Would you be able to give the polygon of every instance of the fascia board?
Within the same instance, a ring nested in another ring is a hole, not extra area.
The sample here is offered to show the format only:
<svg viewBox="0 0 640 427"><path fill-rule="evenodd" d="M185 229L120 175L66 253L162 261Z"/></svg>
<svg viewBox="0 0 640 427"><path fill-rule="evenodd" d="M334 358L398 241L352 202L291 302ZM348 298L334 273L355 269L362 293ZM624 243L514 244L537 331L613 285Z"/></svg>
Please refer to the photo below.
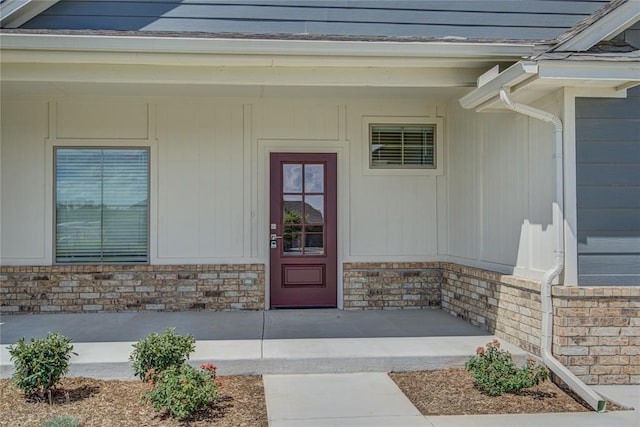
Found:
<svg viewBox="0 0 640 427"><path fill-rule="evenodd" d="M58 2L60 0L9 0L1 3L0 6L0 28L18 28L23 24L49 8Z"/></svg>
<svg viewBox="0 0 640 427"><path fill-rule="evenodd" d="M98 51L153 53L206 53L210 54L263 55L294 55L317 56L327 55L338 56L411 57L459 58L510 59L531 55L534 44L508 43L439 42L391 42L295 40L272 40L166 37L161 38L147 37L78 35L24 34L0 34L2 50L27 50Z"/></svg>
<svg viewBox="0 0 640 427"><path fill-rule="evenodd" d="M554 51L559 51L582 52L586 51L601 41L610 39L640 20L640 0L630 0L604 16L599 20L575 36L568 40L553 48Z"/></svg>
<svg viewBox="0 0 640 427"><path fill-rule="evenodd" d="M629 82L640 81L640 61L574 61L542 60L538 62L538 75L540 79L545 80L559 79L566 80L575 80L576 83L586 81L608 81Z"/></svg>
<svg viewBox="0 0 640 427"><path fill-rule="evenodd" d="M500 89L504 87L511 87L535 76L538 72L538 68L537 63L526 61L519 61L483 85L477 88L459 100L462 107L466 109L474 109L484 104L488 101L498 96Z"/></svg>

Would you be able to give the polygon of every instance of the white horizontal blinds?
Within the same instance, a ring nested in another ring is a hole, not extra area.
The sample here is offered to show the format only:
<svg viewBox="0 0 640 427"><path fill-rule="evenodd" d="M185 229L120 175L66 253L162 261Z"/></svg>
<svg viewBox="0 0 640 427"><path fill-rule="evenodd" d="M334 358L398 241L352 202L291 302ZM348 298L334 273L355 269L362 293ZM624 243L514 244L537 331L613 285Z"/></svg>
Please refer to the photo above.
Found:
<svg viewBox="0 0 640 427"><path fill-rule="evenodd" d="M371 165L375 168L435 168L435 125L419 126L391 126L371 125Z"/></svg>
<svg viewBox="0 0 640 427"><path fill-rule="evenodd" d="M101 262L101 251L102 157L101 150L61 149L56 149L56 262L62 263L67 262Z"/></svg>
<svg viewBox="0 0 640 427"><path fill-rule="evenodd" d="M95 149L87 148L56 148L56 263L127 263L146 262L148 250L148 149L108 148Z"/></svg>
<svg viewBox="0 0 640 427"><path fill-rule="evenodd" d="M147 262L148 206L148 150L109 149L103 151L103 218L102 239L103 261L108 263L131 262Z"/></svg>

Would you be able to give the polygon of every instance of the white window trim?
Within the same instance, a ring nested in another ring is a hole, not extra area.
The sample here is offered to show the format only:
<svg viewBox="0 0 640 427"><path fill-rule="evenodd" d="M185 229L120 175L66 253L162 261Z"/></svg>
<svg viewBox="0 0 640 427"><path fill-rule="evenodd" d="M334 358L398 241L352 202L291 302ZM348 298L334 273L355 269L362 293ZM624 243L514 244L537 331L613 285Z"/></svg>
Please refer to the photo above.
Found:
<svg viewBox="0 0 640 427"><path fill-rule="evenodd" d="M444 125L442 118L409 116L396 117L389 116L362 116L362 135L361 139L363 175L409 176L432 176L443 175L444 171L443 165L444 159L443 135ZM435 126L435 133L436 137L435 144L435 159L436 163L435 168L405 168L399 167L384 169L386 168L372 168L370 156L370 133L371 125L377 125L381 126L394 125Z"/></svg>
<svg viewBox="0 0 640 427"><path fill-rule="evenodd" d="M54 148L118 148L122 147L133 148L137 147L149 149L149 194L148 243L147 262L129 265L150 265L154 264L156 249L157 211L157 200L156 196L157 182L157 154L158 142L154 139L137 140L117 139L65 139L49 138L45 140L46 148L46 198L45 205L47 221L45 245L47 249L46 257L51 265L86 265L84 264L56 264L54 247L55 243L54 186Z"/></svg>

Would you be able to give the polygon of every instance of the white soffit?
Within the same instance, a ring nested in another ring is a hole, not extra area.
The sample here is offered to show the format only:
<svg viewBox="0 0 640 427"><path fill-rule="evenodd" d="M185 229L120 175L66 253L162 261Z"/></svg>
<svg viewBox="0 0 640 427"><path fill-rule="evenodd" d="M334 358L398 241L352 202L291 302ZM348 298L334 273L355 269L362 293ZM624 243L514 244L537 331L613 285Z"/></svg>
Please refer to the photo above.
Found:
<svg viewBox="0 0 640 427"><path fill-rule="evenodd" d="M621 5L605 15L600 19L573 37L553 48L554 51L561 51L582 52L586 51L601 41L611 39L640 20L640 0L627 0L627 2Z"/></svg>
<svg viewBox="0 0 640 427"><path fill-rule="evenodd" d="M17 28L52 6L60 0L4 0L0 5L0 28Z"/></svg>

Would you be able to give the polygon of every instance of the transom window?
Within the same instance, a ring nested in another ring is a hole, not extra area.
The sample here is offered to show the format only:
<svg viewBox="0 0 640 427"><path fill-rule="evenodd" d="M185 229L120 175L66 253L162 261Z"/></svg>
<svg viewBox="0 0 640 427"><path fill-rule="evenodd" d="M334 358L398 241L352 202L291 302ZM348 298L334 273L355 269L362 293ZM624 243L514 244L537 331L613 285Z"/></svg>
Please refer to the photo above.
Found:
<svg viewBox="0 0 640 427"><path fill-rule="evenodd" d="M372 169L414 168L421 169L436 169L436 125L386 125L370 124L370 165Z"/></svg>
<svg viewBox="0 0 640 427"><path fill-rule="evenodd" d="M54 150L55 172L55 263L145 263L148 259L149 177L149 152L147 148L73 148L59 147Z"/></svg>

